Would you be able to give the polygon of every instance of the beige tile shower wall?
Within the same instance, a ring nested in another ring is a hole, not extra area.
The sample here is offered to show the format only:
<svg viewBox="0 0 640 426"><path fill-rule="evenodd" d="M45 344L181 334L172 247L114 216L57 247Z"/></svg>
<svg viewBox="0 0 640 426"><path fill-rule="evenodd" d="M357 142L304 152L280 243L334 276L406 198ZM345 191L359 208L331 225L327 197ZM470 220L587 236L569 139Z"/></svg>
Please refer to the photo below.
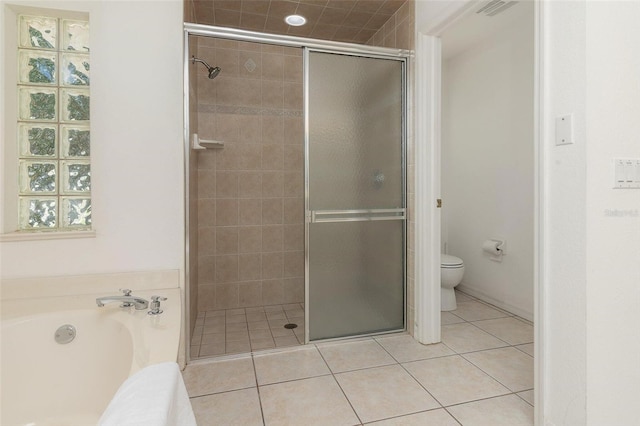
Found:
<svg viewBox="0 0 640 426"><path fill-rule="evenodd" d="M183 2L183 6L184 22L196 22L195 19L195 5L193 0L184 0Z"/></svg>
<svg viewBox="0 0 640 426"><path fill-rule="evenodd" d="M201 38L197 56L212 65L221 67L222 71L215 80L209 80L203 66L198 78L199 97L198 116L200 138L224 141L224 149L198 152L198 310L207 310L302 302L304 298L304 236L303 213L304 209L303 118L302 57L299 49L224 40Z"/></svg>
<svg viewBox="0 0 640 426"><path fill-rule="evenodd" d="M410 333L414 333L415 305L415 240L414 236L415 228L415 216L414 212L415 200L415 163L414 148L415 144L413 123L414 105L413 89L415 85L415 72L414 59L410 58L408 64L408 79L407 102L408 106L407 117L407 206L408 210L407 251L407 328ZM383 26L367 43L368 45L415 50L415 0L408 0Z"/></svg>

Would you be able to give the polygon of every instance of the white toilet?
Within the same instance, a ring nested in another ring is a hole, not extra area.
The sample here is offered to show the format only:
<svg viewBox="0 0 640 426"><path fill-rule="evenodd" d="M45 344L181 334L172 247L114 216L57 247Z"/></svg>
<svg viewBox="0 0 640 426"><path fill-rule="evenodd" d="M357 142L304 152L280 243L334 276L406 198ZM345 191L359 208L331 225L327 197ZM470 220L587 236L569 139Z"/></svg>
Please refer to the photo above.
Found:
<svg viewBox="0 0 640 426"><path fill-rule="evenodd" d="M464 265L462 259L451 255L441 254L441 311L448 311L455 310L457 307L454 288L461 282L464 274Z"/></svg>

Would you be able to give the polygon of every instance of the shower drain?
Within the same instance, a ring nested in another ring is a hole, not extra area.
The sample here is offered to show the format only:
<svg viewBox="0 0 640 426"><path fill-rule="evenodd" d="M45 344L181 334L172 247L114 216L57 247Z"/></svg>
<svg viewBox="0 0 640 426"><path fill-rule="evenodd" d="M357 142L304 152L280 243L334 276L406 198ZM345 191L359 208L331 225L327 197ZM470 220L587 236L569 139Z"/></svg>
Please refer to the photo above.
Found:
<svg viewBox="0 0 640 426"><path fill-rule="evenodd" d="M287 323L289 324L285 324L284 327L286 329L294 329L298 327L298 325L294 323Z"/></svg>

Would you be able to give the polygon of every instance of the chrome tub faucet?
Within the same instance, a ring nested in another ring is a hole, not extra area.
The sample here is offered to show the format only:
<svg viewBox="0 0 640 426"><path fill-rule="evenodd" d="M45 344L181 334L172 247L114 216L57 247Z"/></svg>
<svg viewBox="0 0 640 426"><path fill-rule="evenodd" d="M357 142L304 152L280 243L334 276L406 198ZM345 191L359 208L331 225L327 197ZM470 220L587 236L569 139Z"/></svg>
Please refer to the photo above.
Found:
<svg viewBox="0 0 640 426"><path fill-rule="evenodd" d="M106 296L97 298L96 301L98 307L103 307L106 303L115 302L121 302L120 307L125 308L129 307L134 306L136 310L143 310L148 308L149 302L145 299L135 296L131 296L131 290L127 289L120 289L124 296Z"/></svg>

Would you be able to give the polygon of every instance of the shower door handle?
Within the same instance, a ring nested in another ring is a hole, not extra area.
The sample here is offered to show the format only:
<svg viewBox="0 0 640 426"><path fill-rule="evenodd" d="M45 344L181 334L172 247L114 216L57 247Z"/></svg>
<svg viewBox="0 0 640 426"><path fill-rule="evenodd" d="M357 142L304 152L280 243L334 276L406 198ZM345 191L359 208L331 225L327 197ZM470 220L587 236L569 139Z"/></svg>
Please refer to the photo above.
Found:
<svg viewBox="0 0 640 426"><path fill-rule="evenodd" d="M310 223L348 222L369 221L402 220L406 219L406 208L397 208L395 209L371 209L349 210L320 210L310 211L308 217Z"/></svg>

